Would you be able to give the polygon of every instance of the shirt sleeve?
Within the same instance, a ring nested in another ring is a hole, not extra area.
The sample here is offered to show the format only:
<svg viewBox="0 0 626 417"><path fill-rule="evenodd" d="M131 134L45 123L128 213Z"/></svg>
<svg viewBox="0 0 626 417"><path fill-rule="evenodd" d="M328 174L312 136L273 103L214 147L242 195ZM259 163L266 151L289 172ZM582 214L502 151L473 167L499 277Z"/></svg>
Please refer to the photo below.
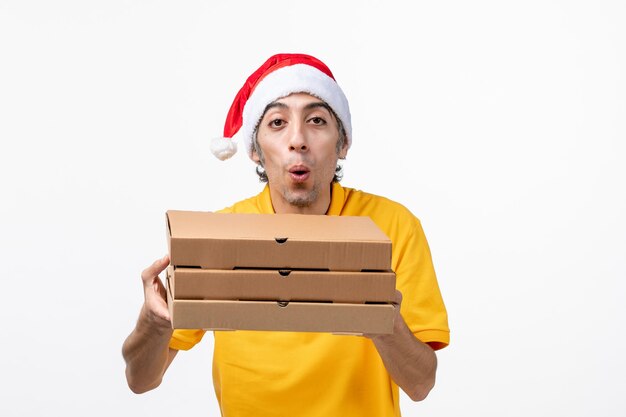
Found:
<svg viewBox="0 0 626 417"><path fill-rule="evenodd" d="M400 230L398 238L392 243L396 246L392 261L396 275L396 286L403 296L401 308L401 313L410 329L419 340L430 345L435 350L441 349L449 345L450 337L447 313L437 280L429 247L420 221L411 214L407 213L410 218L399 219L403 225Z"/></svg>
<svg viewBox="0 0 626 417"><path fill-rule="evenodd" d="M169 347L173 349L180 350L189 350L194 346L201 341L206 331L201 330L175 329L173 333L169 343Z"/></svg>

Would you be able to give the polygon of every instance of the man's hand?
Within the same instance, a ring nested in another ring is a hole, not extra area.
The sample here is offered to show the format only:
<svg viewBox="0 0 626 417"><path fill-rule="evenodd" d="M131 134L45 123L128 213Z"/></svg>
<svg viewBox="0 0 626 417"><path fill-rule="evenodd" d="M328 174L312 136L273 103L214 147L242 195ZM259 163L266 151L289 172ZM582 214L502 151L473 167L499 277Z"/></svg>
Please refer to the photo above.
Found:
<svg viewBox="0 0 626 417"><path fill-rule="evenodd" d="M402 301L402 294L396 290L396 296L393 303L396 313L394 321L394 330L392 334L370 334L364 335L372 340L380 355L387 370L396 384L402 388L412 400L419 401L425 398L434 385L437 365L437 357L431 347L417 339L408 327L400 312L400 308Z"/></svg>
<svg viewBox="0 0 626 417"><path fill-rule="evenodd" d="M171 329L171 320L167 304L167 296L165 288L158 275L169 265L169 258L167 255L156 261L142 272L141 277L143 282L144 294L144 304L141 318L147 319L149 325L160 329L163 328Z"/></svg>
<svg viewBox="0 0 626 417"><path fill-rule="evenodd" d="M165 256L155 262L141 273L144 291L144 302L135 328L123 344L122 353L126 363L126 374L128 385L135 394L145 392L157 387L160 383L165 372L176 355L177 351L168 347L172 333L171 320L167 305L166 290L158 275L169 265L169 257Z"/></svg>

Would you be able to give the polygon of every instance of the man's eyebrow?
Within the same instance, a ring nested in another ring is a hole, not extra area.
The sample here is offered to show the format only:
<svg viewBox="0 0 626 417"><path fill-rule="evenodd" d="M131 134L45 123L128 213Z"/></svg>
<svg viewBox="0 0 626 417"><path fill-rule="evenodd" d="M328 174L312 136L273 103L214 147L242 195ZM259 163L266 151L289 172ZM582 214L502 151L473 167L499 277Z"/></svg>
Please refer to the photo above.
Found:
<svg viewBox="0 0 626 417"><path fill-rule="evenodd" d="M310 110L321 107L322 108L326 109L330 114L334 115L333 111L327 103L323 102L319 101L321 102L313 102L308 104L303 108L306 110Z"/></svg>
<svg viewBox="0 0 626 417"><path fill-rule="evenodd" d="M263 115L264 115L270 110L273 108L278 108L276 107L283 108L287 108L289 107L285 104L280 102L275 101L267 105L264 110Z"/></svg>
<svg viewBox="0 0 626 417"><path fill-rule="evenodd" d="M321 101L319 102L313 102L308 104L303 108L306 110L311 110L320 107L326 109L329 113L333 114L333 111L327 103ZM263 115L273 108L288 108L289 106L284 103L276 101L267 105L264 110Z"/></svg>

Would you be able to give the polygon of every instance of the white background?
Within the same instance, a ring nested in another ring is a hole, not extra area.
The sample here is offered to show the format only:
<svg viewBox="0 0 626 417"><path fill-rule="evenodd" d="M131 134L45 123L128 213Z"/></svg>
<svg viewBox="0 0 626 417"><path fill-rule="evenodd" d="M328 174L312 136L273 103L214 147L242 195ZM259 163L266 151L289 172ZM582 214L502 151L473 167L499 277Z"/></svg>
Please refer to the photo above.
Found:
<svg viewBox="0 0 626 417"><path fill-rule="evenodd" d="M0 142L2 299L0 309L3 329L0 347L0 416L87 415L219 415L211 382L212 335L189 353L180 353L159 389L137 397L126 386L120 345L133 327L142 301L140 270L166 252L164 213L167 209L216 210L261 190L245 153L224 164L210 156L208 138L220 135L229 105L245 78L274 52L310 52L328 63L351 102L355 140L345 165L344 184L399 200L421 218L430 242L452 329L452 345L439 353L438 384L425 402L413 403L403 395L401 408L406 416L622 416L626 410L625 381L626 211L626 6L621 1L448 1L444 2L330 1L167 2L163 1L0 1Z"/></svg>

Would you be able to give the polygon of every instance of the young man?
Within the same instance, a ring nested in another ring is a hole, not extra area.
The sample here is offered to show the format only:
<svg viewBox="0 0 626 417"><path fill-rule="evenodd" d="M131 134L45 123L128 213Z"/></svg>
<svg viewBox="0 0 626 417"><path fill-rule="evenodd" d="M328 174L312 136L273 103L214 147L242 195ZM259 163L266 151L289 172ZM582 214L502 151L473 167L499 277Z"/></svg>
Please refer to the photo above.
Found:
<svg viewBox="0 0 626 417"><path fill-rule="evenodd" d="M312 56L297 54L280 54L272 57L250 76L236 97L227 117L224 134L211 148L219 159L229 158L236 150L231 137L239 134L251 159L257 163L257 172L269 183L260 194L221 211L229 213L284 213L369 216L393 241L392 265L397 277L397 300L394 333L387 335L344 336L316 333L231 331L215 333L213 380L223 416L396 416L400 415L398 385L415 401L423 400L434 385L437 362L435 352L449 343L447 315L439 290L426 240L419 221L406 208L390 200L341 186L338 181L337 161L346 155L353 139L348 102L327 66ZM165 256L142 272L145 300L136 326L123 345L128 384L135 393L145 392L158 386L166 370L179 350L188 350L202 339L203 330L172 330L166 303L164 287L158 275L170 262Z"/></svg>

